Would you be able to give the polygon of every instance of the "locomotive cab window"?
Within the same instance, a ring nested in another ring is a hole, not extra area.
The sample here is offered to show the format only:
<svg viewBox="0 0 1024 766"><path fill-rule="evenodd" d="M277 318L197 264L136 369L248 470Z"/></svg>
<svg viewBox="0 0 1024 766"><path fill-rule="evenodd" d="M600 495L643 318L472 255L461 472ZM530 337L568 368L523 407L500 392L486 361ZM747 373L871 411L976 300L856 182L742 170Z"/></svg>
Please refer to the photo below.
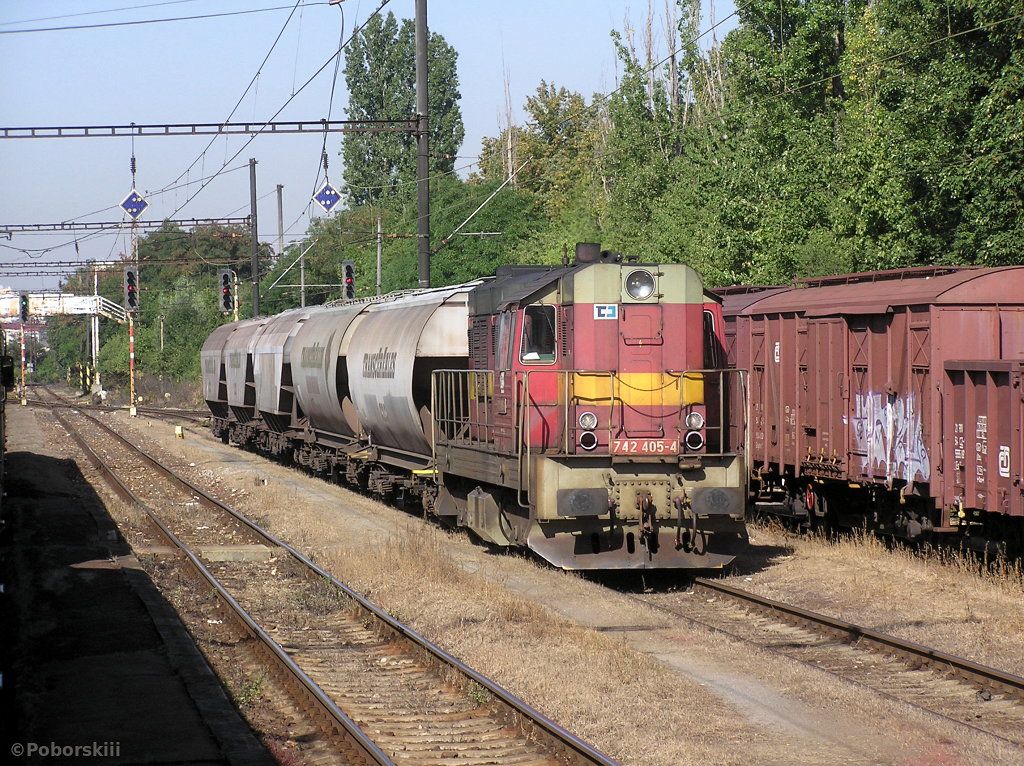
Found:
<svg viewBox="0 0 1024 766"><path fill-rule="evenodd" d="M527 307L524 311L521 351L520 359L525 364L550 364L555 361L556 345L556 337L555 306L535 305Z"/></svg>

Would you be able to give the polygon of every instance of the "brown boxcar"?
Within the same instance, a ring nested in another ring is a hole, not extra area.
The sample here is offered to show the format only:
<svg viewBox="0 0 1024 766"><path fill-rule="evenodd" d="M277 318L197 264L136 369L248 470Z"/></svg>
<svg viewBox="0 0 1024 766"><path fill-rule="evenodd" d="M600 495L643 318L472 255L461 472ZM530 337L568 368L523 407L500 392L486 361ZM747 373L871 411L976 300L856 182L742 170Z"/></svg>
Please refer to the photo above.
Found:
<svg viewBox="0 0 1024 766"><path fill-rule="evenodd" d="M950 524L975 525L988 518L990 527L1003 526L1001 538L1010 539L1019 533L1024 513L1024 372L1024 362L1005 360L985 361L951 361L946 363L943 394L943 433L947 435L942 458L943 465L948 467L950 479L945 486L944 503L950 514Z"/></svg>
<svg viewBox="0 0 1024 766"><path fill-rule="evenodd" d="M812 279L788 289L769 288L757 293L729 288L723 295L730 363L748 370L749 459L755 486L763 501L775 501L780 511L813 523L825 516L844 523L867 523L901 536L914 537L926 531L963 531L986 538L1003 511L990 505L975 509L969 496L951 515L957 476L944 454L953 434L944 426L943 406L947 388L947 363L956 360L1024 360L1024 267L954 269L930 267Z"/></svg>

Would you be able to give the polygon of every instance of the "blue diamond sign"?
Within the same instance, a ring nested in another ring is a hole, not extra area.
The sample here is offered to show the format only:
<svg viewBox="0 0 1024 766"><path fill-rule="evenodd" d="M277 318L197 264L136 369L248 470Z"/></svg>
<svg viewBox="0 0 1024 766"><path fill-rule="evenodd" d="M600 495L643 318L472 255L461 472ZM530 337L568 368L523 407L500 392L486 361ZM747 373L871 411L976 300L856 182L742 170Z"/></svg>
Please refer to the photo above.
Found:
<svg viewBox="0 0 1024 766"><path fill-rule="evenodd" d="M326 212L330 213L334 206L340 201L341 197L340 193L329 183L326 183L313 198Z"/></svg>
<svg viewBox="0 0 1024 766"><path fill-rule="evenodd" d="M119 206L135 221L150 204L133 188L130 193Z"/></svg>

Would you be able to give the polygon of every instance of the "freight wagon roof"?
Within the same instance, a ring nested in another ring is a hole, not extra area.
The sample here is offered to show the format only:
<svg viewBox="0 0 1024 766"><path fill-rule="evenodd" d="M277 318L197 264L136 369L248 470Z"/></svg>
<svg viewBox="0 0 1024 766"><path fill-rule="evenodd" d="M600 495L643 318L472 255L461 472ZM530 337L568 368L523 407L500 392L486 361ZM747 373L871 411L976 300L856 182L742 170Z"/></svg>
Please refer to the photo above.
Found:
<svg viewBox="0 0 1024 766"><path fill-rule="evenodd" d="M777 292L752 302L738 313L748 315L801 312L806 316L829 316L849 314L871 314L884 313L896 307L938 304L989 305L1024 305L1024 267L1003 267L999 268L972 268L934 276L913 276L847 284L801 287Z"/></svg>
<svg viewBox="0 0 1024 766"><path fill-rule="evenodd" d="M793 290L793 287L785 286L758 286L738 285L724 288L714 288L711 292L719 296L723 306L723 315L728 316L735 316L753 304L776 294Z"/></svg>

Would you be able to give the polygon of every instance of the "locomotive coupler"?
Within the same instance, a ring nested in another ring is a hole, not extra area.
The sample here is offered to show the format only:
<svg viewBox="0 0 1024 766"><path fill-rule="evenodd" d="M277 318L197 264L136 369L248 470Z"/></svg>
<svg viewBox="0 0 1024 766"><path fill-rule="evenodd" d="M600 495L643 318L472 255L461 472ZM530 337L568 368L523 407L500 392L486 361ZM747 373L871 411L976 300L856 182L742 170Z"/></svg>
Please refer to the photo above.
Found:
<svg viewBox="0 0 1024 766"><path fill-rule="evenodd" d="M636 493L635 505L636 509L640 511L640 538L641 544L648 548L649 551L653 552L652 545L656 547L657 534L655 530L655 516L656 512L653 503L651 494L648 490Z"/></svg>
<svg viewBox="0 0 1024 766"><path fill-rule="evenodd" d="M688 553L693 552L697 547L697 541L699 537L702 544L698 554L703 555L707 548L707 534L697 528L697 515L692 508L687 497L683 495L673 499L677 514L676 537L676 550L683 550ZM687 529L683 527L688 519L691 527Z"/></svg>

